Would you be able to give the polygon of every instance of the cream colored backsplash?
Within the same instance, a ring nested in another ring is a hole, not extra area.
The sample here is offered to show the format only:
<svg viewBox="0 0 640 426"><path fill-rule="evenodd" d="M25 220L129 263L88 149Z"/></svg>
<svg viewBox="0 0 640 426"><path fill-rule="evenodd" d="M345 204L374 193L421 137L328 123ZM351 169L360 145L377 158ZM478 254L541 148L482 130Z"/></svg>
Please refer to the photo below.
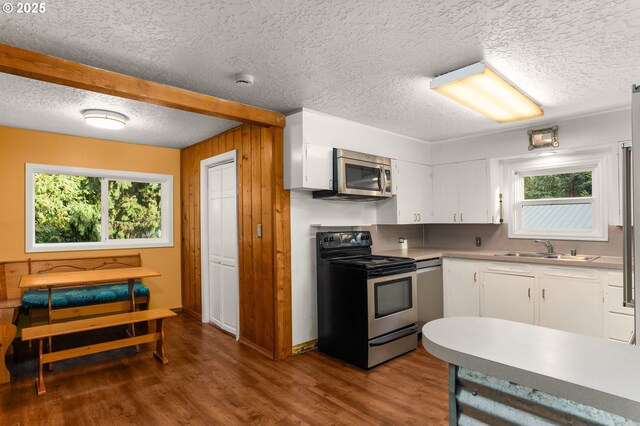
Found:
<svg viewBox="0 0 640 426"><path fill-rule="evenodd" d="M432 224L428 225L380 225L362 228L371 232L374 243L374 250L378 252L383 251L404 248L398 241L398 237L404 237L406 241L406 248L427 247L447 248L468 250L515 251L523 251L536 252L545 250L541 244L534 243L532 239L509 239L507 224L496 225L488 224L449 225L445 224ZM551 240L555 252L568 253L575 248L578 254L584 254L614 256L622 256L622 243L623 235L621 226L609 226L609 241L603 242L559 240ZM479 248L475 246L475 237L481 237L483 245Z"/></svg>

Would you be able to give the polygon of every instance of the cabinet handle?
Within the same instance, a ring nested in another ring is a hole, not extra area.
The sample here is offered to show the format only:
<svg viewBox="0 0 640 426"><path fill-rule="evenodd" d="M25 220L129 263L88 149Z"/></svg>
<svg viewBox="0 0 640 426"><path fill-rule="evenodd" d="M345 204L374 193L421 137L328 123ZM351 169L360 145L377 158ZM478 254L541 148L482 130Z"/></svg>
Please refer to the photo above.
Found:
<svg viewBox="0 0 640 426"><path fill-rule="evenodd" d="M453 221L456 222L456 213L454 213L453 217Z"/></svg>
<svg viewBox="0 0 640 426"><path fill-rule="evenodd" d="M413 214L414 218L414 222L417 222L417 214Z"/></svg>
<svg viewBox="0 0 640 426"><path fill-rule="evenodd" d="M416 215L418 216L418 222L422 221L421 220L421 215L420 214Z"/></svg>
<svg viewBox="0 0 640 426"><path fill-rule="evenodd" d="M460 216L460 222L463 222L463 213L461 213Z"/></svg>
<svg viewBox="0 0 640 426"><path fill-rule="evenodd" d="M531 296L531 288L528 288L528 297L530 300Z"/></svg>
<svg viewBox="0 0 640 426"><path fill-rule="evenodd" d="M477 272L474 272L474 274L473 278L474 282L477 282Z"/></svg>
<svg viewBox="0 0 640 426"><path fill-rule="evenodd" d="M545 299L545 290L543 287L542 292L542 298Z"/></svg>

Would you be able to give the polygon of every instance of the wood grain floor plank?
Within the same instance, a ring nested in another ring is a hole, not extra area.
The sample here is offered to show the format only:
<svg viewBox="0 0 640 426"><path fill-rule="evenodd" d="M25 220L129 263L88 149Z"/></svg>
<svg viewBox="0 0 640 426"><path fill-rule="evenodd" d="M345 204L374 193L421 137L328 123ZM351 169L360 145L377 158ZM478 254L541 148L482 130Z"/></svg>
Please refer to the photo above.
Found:
<svg viewBox="0 0 640 426"><path fill-rule="evenodd" d="M0 386L0 425L207 425L266 424L335 425L390 424L447 425L447 365L431 356L422 348L368 371L357 368L313 350L275 363L218 329L184 315L165 321L167 366L162 367L152 356L153 345L143 345L140 354L129 348L57 363L54 371L47 374L47 396L37 397L33 385L37 364L35 359L22 356L22 362L7 360L13 379L10 385ZM94 337L79 335L82 341L67 343L81 345Z"/></svg>

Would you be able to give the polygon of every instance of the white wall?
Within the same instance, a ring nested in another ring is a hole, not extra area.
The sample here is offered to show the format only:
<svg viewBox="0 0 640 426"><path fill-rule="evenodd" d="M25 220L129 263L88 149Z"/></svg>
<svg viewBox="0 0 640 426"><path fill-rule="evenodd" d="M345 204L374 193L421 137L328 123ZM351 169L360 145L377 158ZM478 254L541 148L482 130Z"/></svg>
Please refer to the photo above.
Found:
<svg viewBox="0 0 640 426"><path fill-rule="evenodd" d="M431 157L434 164L440 164L484 158L498 158L519 156L530 153L528 149L528 139L527 130L530 126L522 129L435 143L431 144ZM533 128L544 128L555 124L559 125L558 136L561 149L581 148L591 146L595 146L631 140L631 113L628 109L601 114L537 125Z"/></svg>
<svg viewBox="0 0 640 426"><path fill-rule="evenodd" d="M316 200L307 192L291 191L291 250L293 346L317 339L315 233L321 230L340 229L337 224L354 226L376 224L376 202L355 202ZM305 142L339 148L344 148L376 155L427 164L431 162L429 145L420 141L336 117L303 108L303 119ZM330 225L322 228L312 227L312 224Z"/></svg>

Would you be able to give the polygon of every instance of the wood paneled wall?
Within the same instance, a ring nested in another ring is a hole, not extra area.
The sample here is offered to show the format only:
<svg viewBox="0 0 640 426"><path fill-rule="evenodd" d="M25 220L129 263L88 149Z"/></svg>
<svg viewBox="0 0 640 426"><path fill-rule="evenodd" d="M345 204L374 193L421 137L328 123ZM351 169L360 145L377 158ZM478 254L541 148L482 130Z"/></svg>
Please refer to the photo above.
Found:
<svg viewBox="0 0 640 426"><path fill-rule="evenodd" d="M285 358L291 354L291 285L290 262L290 215L289 192L284 190L283 173L283 130L277 127L263 127L245 124L190 147L181 150L182 248L182 303L185 312L201 318L201 253L200 230L200 161L233 150L237 150L238 186L240 341L276 360ZM262 224L262 238L257 238L257 224Z"/></svg>

